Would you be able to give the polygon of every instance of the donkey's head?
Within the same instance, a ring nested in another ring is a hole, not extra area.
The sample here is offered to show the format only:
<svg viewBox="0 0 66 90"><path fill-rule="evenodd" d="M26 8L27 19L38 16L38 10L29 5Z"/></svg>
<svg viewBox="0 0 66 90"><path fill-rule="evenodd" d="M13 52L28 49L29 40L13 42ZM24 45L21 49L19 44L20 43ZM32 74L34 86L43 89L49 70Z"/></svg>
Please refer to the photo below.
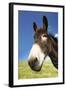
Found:
<svg viewBox="0 0 66 90"><path fill-rule="evenodd" d="M28 61L28 63L32 70L36 71L40 71L43 64L43 62L45 58L49 53L50 51L51 53L51 45L50 38L47 31L48 25L48 21L46 17L47 16L43 16L43 27L42 28L38 28L36 23L34 21L33 26L33 28L35 33L34 34L34 43L31 50L29 54Z"/></svg>

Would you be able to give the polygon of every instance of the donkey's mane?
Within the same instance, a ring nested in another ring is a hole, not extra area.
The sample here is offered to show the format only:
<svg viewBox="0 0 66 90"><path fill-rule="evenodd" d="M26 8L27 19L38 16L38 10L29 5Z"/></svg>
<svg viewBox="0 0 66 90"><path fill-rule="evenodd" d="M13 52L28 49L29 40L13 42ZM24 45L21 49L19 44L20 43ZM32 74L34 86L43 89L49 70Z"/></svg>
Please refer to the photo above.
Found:
<svg viewBox="0 0 66 90"><path fill-rule="evenodd" d="M48 35L57 43L58 41L58 39L51 34Z"/></svg>

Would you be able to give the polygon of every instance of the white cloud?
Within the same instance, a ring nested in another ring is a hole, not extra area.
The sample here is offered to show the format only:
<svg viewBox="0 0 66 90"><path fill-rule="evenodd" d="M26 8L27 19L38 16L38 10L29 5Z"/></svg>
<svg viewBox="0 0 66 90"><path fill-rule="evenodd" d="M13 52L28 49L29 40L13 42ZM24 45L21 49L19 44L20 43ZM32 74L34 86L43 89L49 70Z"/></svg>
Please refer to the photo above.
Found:
<svg viewBox="0 0 66 90"><path fill-rule="evenodd" d="M58 38L58 34L56 32L55 37L56 38Z"/></svg>

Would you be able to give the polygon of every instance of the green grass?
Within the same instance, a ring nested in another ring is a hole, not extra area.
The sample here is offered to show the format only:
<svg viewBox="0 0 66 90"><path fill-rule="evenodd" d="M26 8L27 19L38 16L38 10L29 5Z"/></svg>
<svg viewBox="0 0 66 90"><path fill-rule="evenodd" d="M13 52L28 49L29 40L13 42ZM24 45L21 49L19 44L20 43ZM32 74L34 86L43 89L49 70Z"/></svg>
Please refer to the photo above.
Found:
<svg viewBox="0 0 66 90"><path fill-rule="evenodd" d="M24 60L18 63L18 79L26 79L30 78L28 79L33 78L43 78L56 77L58 76L58 72L56 68L54 67L50 60L44 62L43 66L42 67L41 71L37 72L36 72L32 70L31 69L28 64L27 61Z"/></svg>

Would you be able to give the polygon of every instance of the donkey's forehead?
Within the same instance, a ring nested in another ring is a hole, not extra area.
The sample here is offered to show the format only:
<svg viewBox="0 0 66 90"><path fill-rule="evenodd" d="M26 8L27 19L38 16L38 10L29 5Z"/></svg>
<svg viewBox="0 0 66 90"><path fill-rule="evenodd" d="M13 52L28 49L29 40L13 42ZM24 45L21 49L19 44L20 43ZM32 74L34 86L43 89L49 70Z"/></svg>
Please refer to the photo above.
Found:
<svg viewBox="0 0 66 90"><path fill-rule="evenodd" d="M38 35L46 33L44 30L45 29L40 29L42 28L36 30L38 31L34 32Z"/></svg>

